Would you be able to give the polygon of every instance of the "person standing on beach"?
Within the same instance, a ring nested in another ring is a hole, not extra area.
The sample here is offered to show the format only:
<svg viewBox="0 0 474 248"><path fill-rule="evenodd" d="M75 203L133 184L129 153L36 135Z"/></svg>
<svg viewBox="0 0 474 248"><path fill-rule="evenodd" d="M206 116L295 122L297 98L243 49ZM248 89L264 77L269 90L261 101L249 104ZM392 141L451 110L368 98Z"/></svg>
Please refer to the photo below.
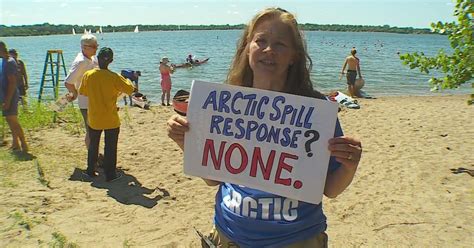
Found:
<svg viewBox="0 0 474 248"><path fill-rule="evenodd" d="M1 60L0 71L0 102L2 109L2 113L8 123L12 136L12 142L11 149L14 151L20 151L27 153L29 149L23 130L18 120L18 107L19 95L17 85L18 70L17 65L14 59L9 57L6 44L2 41L0 41L0 56Z"/></svg>
<svg viewBox="0 0 474 248"><path fill-rule="evenodd" d="M219 189L216 196L214 224L215 226L208 240L218 247L327 247L327 236L325 232L327 226L321 203L317 205L300 201L239 185L203 179L209 186L218 185ZM280 8L268 8L257 14L246 27L241 38L227 77L227 84L288 93L296 95L323 99L327 99L323 94L313 89L310 77L311 61L306 50L306 46L294 15ZM324 192L327 197L334 198L344 191L352 181L360 160L362 151L361 142L357 139L343 135L339 122L337 120L334 138L329 140L328 148L331 154ZM184 149L184 135L191 125L183 116L175 115L168 120L168 136L177 143L180 148ZM291 218L281 218L284 209L291 208ZM283 202L291 202L291 206L283 206ZM246 209L251 211L242 211Z"/></svg>
<svg viewBox="0 0 474 248"><path fill-rule="evenodd" d="M161 81L162 97L161 95L162 106L165 106L165 98L166 100L166 106L170 106L170 93L172 84L171 81L171 75L174 71L173 67L168 65L169 60L167 57L163 57L160 61L160 65L159 68L161 76Z"/></svg>
<svg viewBox="0 0 474 248"><path fill-rule="evenodd" d="M95 166L97 162L99 146L101 134L104 130L105 135L104 156L103 164L106 181L112 181L119 178L123 175L116 172L117 150L117 146L120 129L120 121L116 104L117 96L123 93L128 95L132 94L135 88L129 81L122 76L108 69L109 64L113 62L113 50L104 46L98 53L98 60L99 68L87 71L84 75L79 90L80 94L88 97L88 113L87 113L90 142L88 149L87 169L86 174L91 177L98 176Z"/></svg>
<svg viewBox="0 0 474 248"><path fill-rule="evenodd" d="M77 97L79 107L81 112L86 130L85 140L85 144L88 149L90 141L89 136L87 115L88 107L88 99L86 96L78 94L78 90L80 86L82 78L85 72L92 69L97 68L97 59L95 56L99 45L95 36L90 34L86 34L81 37L80 45L81 43L81 52L77 54L77 55L72 64L68 74L65 80L65 85L69 92L68 97L68 101L74 101Z"/></svg>
<svg viewBox="0 0 474 248"><path fill-rule="evenodd" d="M17 73L18 79L17 86L18 88L20 100L24 108L24 110L27 104L27 91L29 87L28 84L28 78L25 64L19 57L18 59L18 54L16 50L14 49L10 49L9 51L9 55L15 60L17 64L18 74Z"/></svg>
<svg viewBox="0 0 474 248"><path fill-rule="evenodd" d="M351 55L347 57L346 57L341 73L342 76L345 72L346 66L347 66L346 78L347 80L348 92L352 98L353 97L355 96L360 97L360 94L359 89L356 88L355 85L357 75L359 75L359 78L362 79L362 77L360 69L360 61L358 57L356 57L357 50L356 52L356 50L354 46L351 50Z"/></svg>

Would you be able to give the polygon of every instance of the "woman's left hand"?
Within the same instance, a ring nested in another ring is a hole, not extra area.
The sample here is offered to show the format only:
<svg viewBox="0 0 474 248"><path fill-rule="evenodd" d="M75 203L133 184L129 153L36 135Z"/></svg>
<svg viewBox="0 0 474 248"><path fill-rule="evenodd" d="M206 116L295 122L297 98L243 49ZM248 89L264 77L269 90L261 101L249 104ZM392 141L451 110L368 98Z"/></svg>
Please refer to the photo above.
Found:
<svg viewBox="0 0 474 248"><path fill-rule="evenodd" d="M331 152L331 156L335 157L337 161L347 168L355 170L357 167L361 158L362 150L362 146L360 140L351 137L343 136L339 136L341 137L336 137L329 140L329 146L328 148Z"/></svg>

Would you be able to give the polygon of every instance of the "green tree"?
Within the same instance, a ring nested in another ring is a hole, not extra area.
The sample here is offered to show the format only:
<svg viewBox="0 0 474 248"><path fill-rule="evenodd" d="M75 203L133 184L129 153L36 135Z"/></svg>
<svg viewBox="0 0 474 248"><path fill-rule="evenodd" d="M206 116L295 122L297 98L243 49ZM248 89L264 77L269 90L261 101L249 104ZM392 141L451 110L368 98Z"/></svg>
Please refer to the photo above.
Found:
<svg viewBox="0 0 474 248"><path fill-rule="evenodd" d="M430 70L434 69L443 73L444 77L440 78L432 77L429 82L435 90L442 89L448 89L457 88L462 84L468 82L472 79L474 60L473 27L472 13L474 12L472 0L457 0L455 7L454 14L457 18L457 22L445 23L439 22L435 23L431 23L432 31L441 34L447 34L453 51L453 54L448 54L443 50L438 51L437 55L433 57L426 57L423 52L417 53L400 55L400 59L402 60L404 65L408 65L411 69L418 68L423 73L429 74ZM473 99L471 94L471 104ZM474 84L471 86L474 88Z"/></svg>

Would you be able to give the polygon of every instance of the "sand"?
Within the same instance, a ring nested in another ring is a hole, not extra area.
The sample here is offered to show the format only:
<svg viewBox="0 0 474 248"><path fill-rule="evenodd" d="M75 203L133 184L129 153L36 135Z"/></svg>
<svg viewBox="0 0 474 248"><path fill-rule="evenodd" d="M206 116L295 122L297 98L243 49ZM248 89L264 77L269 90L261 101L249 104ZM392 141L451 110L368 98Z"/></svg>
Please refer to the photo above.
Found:
<svg viewBox="0 0 474 248"><path fill-rule="evenodd" d="M212 228L213 205L216 188L206 186L201 179L182 174L182 151L166 136L166 121L173 113L170 107L154 106L149 111L136 108L121 110L122 122L118 151L118 166L125 172L125 177L115 183L106 183L102 177L92 182L82 179L81 170L86 168L86 153L82 135L73 134L63 125L27 133L35 160L19 161L12 160L5 147L0 147L0 247L47 247L52 244L69 243L84 247L199 247L200 242L192 227L206 233ZM338 114L345 133L360 138L363 144L364 153L353 183L346 191L335 199L324 199L324 207L328 220L329 245L333 247L472 247L474 234L473 218L474 214L474 178L460 168L474 170L474 107L466 104L467 96L438 96L434 97L387 97L360 100L361 110L344 109Z"/></svg>

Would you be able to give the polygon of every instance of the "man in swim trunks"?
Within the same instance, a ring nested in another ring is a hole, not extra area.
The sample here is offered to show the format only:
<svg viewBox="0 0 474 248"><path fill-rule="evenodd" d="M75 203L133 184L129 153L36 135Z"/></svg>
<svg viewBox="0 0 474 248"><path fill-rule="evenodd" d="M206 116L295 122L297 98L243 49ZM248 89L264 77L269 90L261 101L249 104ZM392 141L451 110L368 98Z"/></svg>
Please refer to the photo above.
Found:
<svg viewBox="0 0 474 248"><path fill-rule="evenodd" d="M348 93L349 93L351 97L357 96L359 98L360 94L359 90L355 87L355 83L357 75L358 74L360 79L362 79L360 68L359 58L355 56L357 52L354 46L351 51L351 55L346 58L342 69L341 74L345 74L344 73L346 66L348 67L346 74L348 89Z"/></svg>

